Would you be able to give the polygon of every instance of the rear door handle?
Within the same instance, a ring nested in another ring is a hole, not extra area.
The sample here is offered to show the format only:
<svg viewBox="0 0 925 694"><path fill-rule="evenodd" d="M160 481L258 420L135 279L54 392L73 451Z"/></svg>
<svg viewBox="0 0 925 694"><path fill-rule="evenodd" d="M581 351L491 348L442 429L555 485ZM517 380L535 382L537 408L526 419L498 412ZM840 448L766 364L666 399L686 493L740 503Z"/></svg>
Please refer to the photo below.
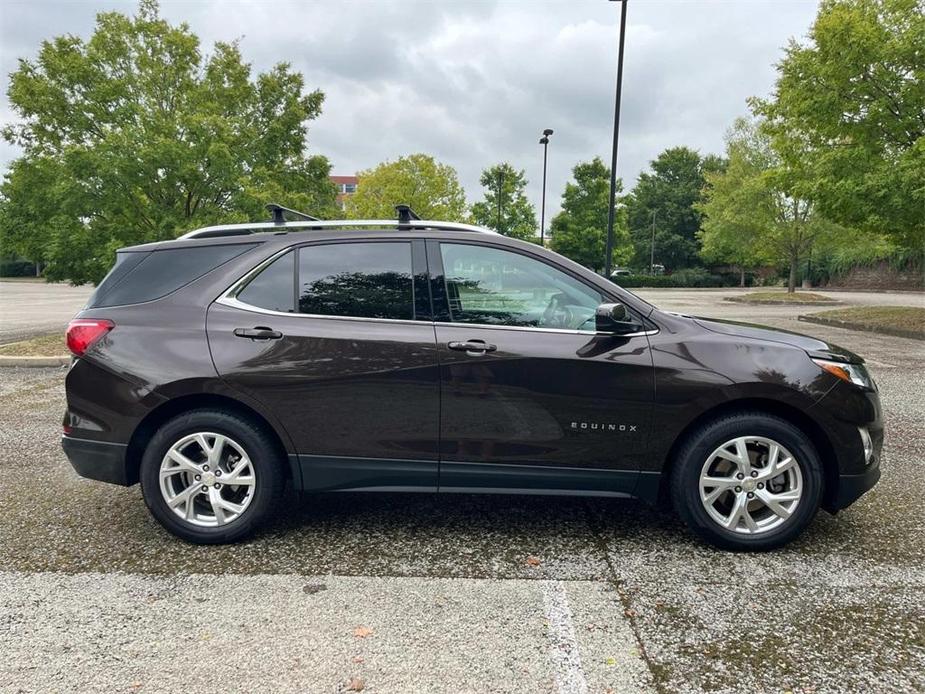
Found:
<svg viewBox="0 0 925 694"><path fill-rule="evenodd" d="M259 326L251 329L243 328L235 328L234 335L238 337L248 338L258 340L272 340L279 339L283 337L282 333L263 326Z"/></svg>
<svg viewBox="0 0 925 694"><path fill-rule="evenodd" d="M487 343L481 340L469 340L464 342L458 341L453 341L448 343L448 349L459 351L464 351L470 354L482 354L497 351L497 346L493 344Z"/></svg>

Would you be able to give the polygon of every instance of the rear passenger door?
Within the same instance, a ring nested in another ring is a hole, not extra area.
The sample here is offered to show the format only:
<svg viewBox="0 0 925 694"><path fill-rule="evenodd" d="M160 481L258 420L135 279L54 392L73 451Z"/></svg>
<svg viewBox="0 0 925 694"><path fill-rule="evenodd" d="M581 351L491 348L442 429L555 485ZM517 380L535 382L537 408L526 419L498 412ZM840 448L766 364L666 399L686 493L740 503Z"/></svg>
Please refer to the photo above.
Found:
<svg viewBox="0 0 925 694"><path fill-rule="evenodd" d="M286 251L259 267L210 308L208 316L209 343L217 370L227 382L264 402L284 425L298 450L295 468L301 472L301 486L306 489L436 489L439 431L439 376L427 281L424 242L420 240L319 241Z"/></svg>

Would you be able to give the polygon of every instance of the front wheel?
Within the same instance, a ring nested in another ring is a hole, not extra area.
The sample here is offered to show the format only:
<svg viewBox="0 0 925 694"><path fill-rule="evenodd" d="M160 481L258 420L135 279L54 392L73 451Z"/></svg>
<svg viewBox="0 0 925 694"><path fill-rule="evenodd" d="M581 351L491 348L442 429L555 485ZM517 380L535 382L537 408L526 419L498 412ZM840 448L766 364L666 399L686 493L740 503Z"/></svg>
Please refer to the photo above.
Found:
<svg viewBox="0 0 925 694"><path fill-rule="evenodd" d="M766 550L778 547L795 538L811 522L819 507L823 483L822 466L811 442L802 431L785 420L761 413L743 413L716 420L701 427L683 445L672 472L671 493L675 508L688 527L705 540L721 548L736 550Z"/></svg>
<svg viewBox="0 0 925 694"><path fill-rule="evenodd" d="M277 505L283 487L283 473L277 448L266 433L247 419L236 414L219 410L196 410L178 416L162 425L152 438L142 458L140 478L144 500L152 514L166 529L187 541L202 544L228 543L241 539L263 522Z"/></svg>

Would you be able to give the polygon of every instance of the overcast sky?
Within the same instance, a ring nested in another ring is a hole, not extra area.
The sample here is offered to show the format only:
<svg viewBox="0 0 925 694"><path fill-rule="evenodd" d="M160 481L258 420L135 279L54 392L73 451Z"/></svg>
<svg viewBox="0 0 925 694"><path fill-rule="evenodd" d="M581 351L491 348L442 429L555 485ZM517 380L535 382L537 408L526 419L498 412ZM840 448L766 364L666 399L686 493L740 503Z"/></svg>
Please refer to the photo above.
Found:
<svg viewBox="0 0 925 694"><path fill-rule="evenodd" d="M329 156L335 174L349 174L405 154L425 151L456 168L471 203L480 198L479 173L486 166L503 159L528 172L530 197L539 205L542 171L541 129L554 128L549 149L547 220L554 213L573 164L599 155L609 162L612 131L619 14L619 4L603 0L422 2L399 0L389 2L162 0L162 14L172 22L187 21L207 52L214 41L240 39L244 56L258 71L285 60L305 75L308 88L319 88L327 95L321 117L310 125L308 150ZM721 152L724 130L746 110L745 98L769 93L774 79L774 65L789 37L804 37L816 13L816 0L674 0L630 0L628 7L623 106L618 173L629 186L663 148L683 144L705 152ZM66 33L89 37L96 12L116 8L132 14L136 3L122 1L0 0L0 70L6 79L20 57L34 57L42 40ZM19 152L0 142L0 171ZM6 123L14 117L3 89L0 117Z"/></svg>

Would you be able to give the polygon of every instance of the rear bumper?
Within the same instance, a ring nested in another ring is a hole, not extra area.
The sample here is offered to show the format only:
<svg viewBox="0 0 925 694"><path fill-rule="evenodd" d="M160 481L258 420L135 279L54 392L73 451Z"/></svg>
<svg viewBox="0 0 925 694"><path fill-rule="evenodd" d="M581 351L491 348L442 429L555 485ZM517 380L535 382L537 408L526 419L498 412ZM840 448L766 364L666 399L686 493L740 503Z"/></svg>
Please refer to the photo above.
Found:
<svg viewBox="0 0 925 694"><path fill-rule="evenodd" d="M123 444L96 441L62 436L62 446L65 453L76 472L82 477L124 486L133 485L136 480L130 479L126 463L126 454L127 446Z"/></svg>

